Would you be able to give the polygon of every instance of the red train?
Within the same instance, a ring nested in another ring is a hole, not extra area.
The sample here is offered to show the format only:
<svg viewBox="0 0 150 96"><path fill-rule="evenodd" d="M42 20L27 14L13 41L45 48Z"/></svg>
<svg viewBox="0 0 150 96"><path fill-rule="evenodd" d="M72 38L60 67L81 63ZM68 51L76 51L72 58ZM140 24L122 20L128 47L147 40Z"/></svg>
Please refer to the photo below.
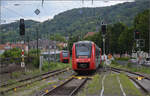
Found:
<svg viewBox="0 0 150 96"><path fill-rule="evenodd" d="M72 66L73 70L77 72L77 73L91 71L95 71L99 66L101 62L101 50L94 42L88 41L81 41L74 43L72 49Z"/></svg>
<svg viewBox="0 0 150 96"><path fill-rule="evenodd" d="M60 62L65 63L69 63L70 61L70 56L69 51L64 51L64 50L60 52Z"/></svg>

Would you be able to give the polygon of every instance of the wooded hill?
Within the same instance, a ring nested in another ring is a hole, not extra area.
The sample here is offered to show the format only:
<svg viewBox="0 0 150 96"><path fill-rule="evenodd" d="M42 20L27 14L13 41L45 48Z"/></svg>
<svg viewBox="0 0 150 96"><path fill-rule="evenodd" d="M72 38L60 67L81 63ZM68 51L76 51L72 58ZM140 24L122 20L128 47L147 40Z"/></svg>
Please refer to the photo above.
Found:
<svg viewBox="0 0 150 96"><path fill-rule="evenodd" d="M28 35L30 39L31 40L36 39L36 28L38 28L39 34L39 38L49 38L53 33L57 34L56 33L60 34L64 36L67 36L72 35L70 36L78 35L83 36L88 32L95 32L100 30L100 25L101 21L105 21L108 24L114 24L117 22L122 22L128 26L129 26L133 25L133 21L135 16L139 13L144 11L144 10L149 8L149 5L150 1L148 0L138 0L134 2L128 2L112 6L105 7L89 8L79 8L66 11L59 14L55 16L52 20L48 20L42 23L37 22L30 20L25 21L26 27L26 39ZM4 43L8 41L14 42L12 41L20 40L17 38L20 38L19 33L19 22L15 22L15 23L1 25L0 37L0 43Z"/></svg>

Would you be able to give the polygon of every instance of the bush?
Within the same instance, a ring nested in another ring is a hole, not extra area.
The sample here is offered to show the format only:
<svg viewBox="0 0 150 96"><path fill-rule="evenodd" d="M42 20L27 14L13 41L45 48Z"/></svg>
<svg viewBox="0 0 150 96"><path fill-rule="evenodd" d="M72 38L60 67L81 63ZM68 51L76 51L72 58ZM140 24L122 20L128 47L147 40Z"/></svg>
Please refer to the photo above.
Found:
<svg viewBox="0 0 150 96"><path fill-rule="evenodd" d="M132 67L132 63L127 63L127 67L130 68L128 67Z"/></svg>
<svg viewBox="0 0 150 96"><path fill-rule="evenodd" d="M54 70L63 68L68 67L70 67L71 64L68 64L57 62L56 63L54 62L49 63L46 61L45 60L42 66L42 69L43 71Z"/></svg>
<svg viewBox="0 0 150 96"><path fill-rule="evenodd" d="M33 57L33 59L31 63L34 67L38 68L39 66L39 57L37 56L35 57Z"/></svg>
<svg viewBox="0 0 150 96"><path fill-rule="evenodd" d="M12 48L14 49L6 50L2 55L2 57L5 58L11 58L9 57L13 58L17 58L21 57L21 49L17 48Z"/></svg>
<svg viewBox="0 0 150 96"><path fill-rule="evenodd" d="M127 61L131 58L128 57L123 57L119 58L115 58L115 60Z"/></svg>
<svg viewBox="0 0 150 96"><path fill-rule="evenodd" d="M29 51L29 55L32 56L37 56L37 49L30 49ZM40 54L40 52L42 51L38 50L39 54Z"/></svg>

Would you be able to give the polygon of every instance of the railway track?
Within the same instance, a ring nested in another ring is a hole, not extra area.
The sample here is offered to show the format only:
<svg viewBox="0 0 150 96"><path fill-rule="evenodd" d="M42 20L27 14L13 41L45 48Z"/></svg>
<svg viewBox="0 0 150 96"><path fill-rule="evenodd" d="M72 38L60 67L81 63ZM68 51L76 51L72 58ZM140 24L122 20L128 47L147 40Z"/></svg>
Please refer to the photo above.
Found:
<svg viewBox="0 0 150 96"><path fill-rule="evenodd" d="M57 75L63 72L65 72L71 69L67 68L64 68L66 69L61 69L53 71L48 72L35 76L20 80L17 81L17 82L5 84L1 85L1 87L5 89L1 91L0 90L0 94L4 94L15 89L19 88L24 87L33 83L37 81L38 81L49 78L49 77ZM14 87L14 86L12 88L11 85L14 85L17 83L19 82L20 84ZM11 88L4 88L5 87L9 87Z"/></svg>
<svg viewBox="0 0 150 96"><path fill-rule="evenodd" d="M125 72L130 74L134 74L134 75L143 77L148 80L150 80L150 77L147 76L139 73L133 72L126 70L117 68L111 67L111 69L120 71Z"/></svg>
<svg viewBox="0 0 150 96"><path fill-rule="evenodd" d="M20 83L25 81L37 78L41 76L47 75L58 71L61 71L63 69L59 69L57 70L51 71L41 74L35 76L22 79L18 80L14 82L13 82L10 83L6 82L0 85L0 87L6 87L17 83L20 82Z"/></svg>
<svg viewBox="0 0 150 96"><path fill-rule="evenodd" d="M129 78L130 79L138 85L146 94L150 94L150 78L144 75L138 73L132 72L125 70L111 67L111 70L118 73L124 72Z"/></svg>
<svg viewBox="0 0 150 96"><path fill-rule="evenodd" d="M62 84L58 86L57 87L50 90L46 93L45 93L40 96L74 96L79 90L86 82L88 79L88 78L77 79L77 78L72 77L66 81Z"/></svg>

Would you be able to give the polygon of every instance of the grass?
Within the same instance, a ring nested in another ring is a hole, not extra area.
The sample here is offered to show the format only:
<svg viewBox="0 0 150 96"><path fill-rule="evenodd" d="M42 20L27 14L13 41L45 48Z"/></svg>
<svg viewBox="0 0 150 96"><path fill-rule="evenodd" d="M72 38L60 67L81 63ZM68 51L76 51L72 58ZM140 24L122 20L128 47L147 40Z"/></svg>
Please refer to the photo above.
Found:
<svg viewBox="0 0 150 96"><path fill-rule="evenodd" d="M20 96L29 96L35 93L36 92L40 91L44 88L48 87L50 85L58 83L56 81L54 82L45 82L45 80L41 81L37 81L29 85L26 85L28 86L23 88L17 89L17 90L16 94L14 91L11 91L7 94L5 95L12 96L13 93L15 95L13 96L18 96L16 95L21 94ZM24 93L24 91L25 91L25 92Z"/></svg>
<svg viewBox="0 0 150 96"><path fill-rule="evenodd" d="M23 73L24 72L13 72L11 75L12 78L16 78L20 77Z"/></svg>
<svg viewBox="0 0 150 96"><path fill-rule="evenodd" d="M143 96L141 93L135 86L128 78L128 77L123 74L119 74L120 81L127 96Z"/></svg>
<svg viewBox="0 0 150 96"><path fill-rule="evenodd" d="M59 69L67 67L71 67L71 63L64 63L58 62L54 63L56 62L52 62L48 63L47 61L44 61L44 63L42 67L42 71L56 70Z"/></svg>
<svg viewBox="0 0 150 96"><path fill-rule="evenodd" d="M123 57L119 58L115 58L115 60L127 61L131 58L128 57Z"/></svg>
<svg viewBox="0 0 150 96"><path fill-rule="evenodd" d="M114 67L128 70L134 72L139 72L147 74L150 74L150 68L149 67L145 67L143 66L136 68L138 67L132 67L132 63L128 63L127 65L123 65L119 64L115 61L112 61L111 67Z"/></svg>
<svg viewBox="0 0 150 96"><path fill-rule="evenodd" d="M127 76L121 73L122 74L114 74L110 73L108 74L107 74L105 79L104 82L104 95L109 96L122 96L123 94L121 90L119 82L117 78L119 77L121 84L127 96L143 96L139 89L138 90L132 82L131 82ZM101 76L97 74L98 75L95 75L93 79L86 85L82 92L78 93L78 95L76 96L99 96L102 88L102 83L101 85L102 79L103 76Z"/></svg>
<svg viewBox="0 0 150 96"><path fill-rule="evenodd" d="M93 79L89 85L87 87L87 93L90 94L98 94L101 88L101 84L100 80L101 82L100 78L101 79L100 75L96 74L93 78Z"/></svg>
<svg viewBox="0 0 150 96"><path fill-rule="evenodd" d="M35 76L42 73L55 70L58 69L66 68L67 67L71 67L71 64L69 63L70 64L66 63L55 62L57 63L53 62L52 62L49 64L48 62L44 62L42 70L43 68L43 71L41 72L37 69L36 69L29 71L28 70L25 72L13 72L11 75L12 78L15 78L13 79L10 79L7 81L9 84L15 82L17 83L14 84L16 85L7 86L10 88L11 88L17 85L23 84L23 82L21 83L18 82L18 83L15 81L18 81L16 80L21 78L21 77L26 75L27 77L34 76ZM4 88L0 88L0 91L7 89L5 86ZM58 78L61 79L63 78Z"/></svg>
<svg viewBox="0 0 150 96"><path fill-rule="evenodd" d="M122 94L119 83L118 82L117 78L117 74L111 74L107 75L104 81L104 94L107 95L117 96L121 96Z"/></svg>
<svg viewBox="0 0 150 96"><path fill-rule="evenodd" d="M102 78L101 77L101 76L97 74L93 77L92 81L90 81L88 85L86 85L83 91L78 94L78 96L86 96L87 94L92 95L99 94L99 93L101 89L101 82L100 82Z"/></svg>

